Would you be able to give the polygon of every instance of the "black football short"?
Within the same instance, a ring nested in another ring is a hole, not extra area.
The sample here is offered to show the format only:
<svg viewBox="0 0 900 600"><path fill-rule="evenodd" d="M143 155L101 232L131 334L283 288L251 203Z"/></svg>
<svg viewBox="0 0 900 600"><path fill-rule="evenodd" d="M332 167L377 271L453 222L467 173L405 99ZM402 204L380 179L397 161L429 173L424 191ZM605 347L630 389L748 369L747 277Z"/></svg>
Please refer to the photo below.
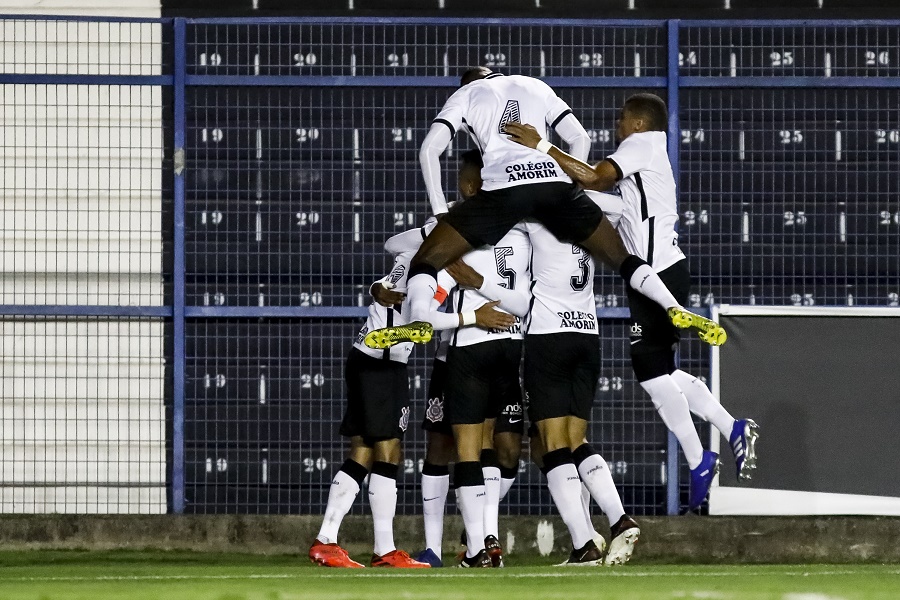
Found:
<svg viewBox="0 0 900 600"><path fill-rule="evenodd" d="M445 411L450 424L473 424L480 423L489 418L496 418L503 408L509 405L521 404L522 397L519 376L522 348L521 340L503 339L465 346L449 348L447 364L447 378L445 390Z"/></svg>
<svg viewBox="0 0 900 600"><path fill-rule="evenodd" d="M395 361L373 358L353 347L346 361L345 380L347 387L347 407L340 429L341 435L349 437L361 436L367 444L394 438L401 439L408 427L410 415L409 386L406 364Z"/></svg>
<svg viewBox="0 0 900 600"><path fill-rule="evenodd" d="M475 248L485 245L494 245L517 223L528 217L538 220L561 241L569 243L580 243L591 235L603 217L603 211L575 184L559 182L529 184L489 191L481 190L473 197L452 207L443 221L452 226Z"/></svg>
<svg viewBox="0 0 900 600"><path fill-rule="evenodd" d="M573 416L589 421L600 371L600 348L598 335L569 332L525 335L524 383L528 415L532 423L551 418Z"/></svg>
<svg viewBox="0 0 900 600"><path fill-rule="evenodd" d="M433 363L428 389L425 412L422 423L422 430L452 436L453 432L449 422L446 418L446 413L444 408L447 373L447 362L436 358Z"/></svg>
<svg viewBox="0 0 900 600"><path fill-rule="evenodd" d="M680 330L672 324L665 309L655 302L627 285L626 289L631 317L627 324L630 341L631 355L646 354L671 351L680 339ZM657 274L678 302L685 306L688 299L691 282L691 278L686 259L682 260Z"/></svg>
<svg viewBox="0 0 900 600"><path fill-rule="evenodd" d="M496 417L494 428L494 433L512 433L522 435L524 431L524 415L523 404L522 400L499 406L499 412Z"/></svg>

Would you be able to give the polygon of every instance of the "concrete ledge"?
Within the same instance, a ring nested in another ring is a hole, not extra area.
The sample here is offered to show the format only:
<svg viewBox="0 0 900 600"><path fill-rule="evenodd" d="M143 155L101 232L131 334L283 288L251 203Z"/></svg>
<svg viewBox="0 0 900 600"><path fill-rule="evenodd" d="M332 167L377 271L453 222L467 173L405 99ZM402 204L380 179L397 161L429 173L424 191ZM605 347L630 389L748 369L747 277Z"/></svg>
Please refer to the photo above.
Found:
<svg viewBox="0 0 900 600"><path fill-rule="evenodd" d="M900 517L703 517L639 517L642 533L634 563L900 563ZM198 516L157 515L136 516L6 515L0 517L0 548L6 550L51 549L142 549L269 554L305 554L319 527L322 518L316 515L282 516L214 515ZM569 549L568 533L558 517L501 517L501 540L510 556L565 556ZM343 525L341 543L353 553L364 556L371 552L371 519L365 516L348 516ZM422 549L423 539L421 516L400 516L394 521L397 546L413 552ZM445 520L445 555L458 551L457 540L463 524L457 515ZM604 517L594 518L599 531L608 537L608 527Z"/></svg>

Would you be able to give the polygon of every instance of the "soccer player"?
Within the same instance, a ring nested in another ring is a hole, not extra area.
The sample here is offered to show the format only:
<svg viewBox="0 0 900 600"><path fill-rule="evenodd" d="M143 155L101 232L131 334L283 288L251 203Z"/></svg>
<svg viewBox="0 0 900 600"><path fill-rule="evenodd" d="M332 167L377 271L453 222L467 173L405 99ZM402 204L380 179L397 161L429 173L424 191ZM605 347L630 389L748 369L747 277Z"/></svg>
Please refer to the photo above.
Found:
<svg viewBox="0 0 900 600"><path fill-rule="evenodd" d="M311 561L324 566L359 568L364 565L351 559L346 551L336 543L340 524L352 506L365 478L369 476L368 495L373 517L375 550L370 563L375 567L426 568L430 565L412 559L406 552L396 549L393 538L393 519L396 511L397 493L396 482L401 440L408 426L410 413L408 389L407 363L413 344L407 343L381 350L373 350L365 345L364 338L371 330L388 325L407 323L409 311L405 296L409 261L418 246L413 246L410 250L397 254L390 274L370 287L374 300L369 308L367 320L351 348L345 367L348 401L340 432L351 439L350 454L333 479L321 528L309 552ZM486 303L470 315L472 323L485 327L507 327L516 321L511 315L492 309L498 303ZM435 223L431 222L421 229L408 232L421 241ZM445 315L454 327L462 325L462 314Z"/></svg>
<svg viewBox="0 0 900 600"><path fill-rule="evenodd" d="M590 255L581 246L559 242L541 223L529 222L526 227L533 247L533 300L526 327L524 380L529 418L539 431L539 444L543 451L539 464L546 477L553 499L572 537L573 549L565 566L625 564L630 557L640 534L639 526L625 511L606 462L587 442L586 434L600 370L600 355L595 298L593 288L594 264ZM582 483L608 518L611 532L609 549L605 558L594 540L595 532L582 503ZM591 199L599 203L609 195L592 193ZM604 214L613 214L604 207Z"/></svg>
<svg viewBox="0 0 900 600"><path fill-rule="evenodd" d="M446 272L456 283L448 300L449 306L465 315L492 300L501 300L500 307L517 316L514 326L504 329L488 330L472 328L458 329L451 334L447 358L447 376L444 388L446 419L452 427L457 459L454 471L454 483L467 535L466 554L459 565L465 567L502 566L502 550L498 538L498 514L501 491L501 474L497 454L493 447L494 419L508 407L521 409L521 390L519 380L522 346L521 318L528 312L530 296L528 289L530 285L529 263L531 247L523 228L514 227L494 245L475 250L447 268ZM463 154L463 167L460 172L460 189L463 195L481 187L481 157L476 151ZM510 426L508 433L520 443L524 424L521 419L510 418L499 421Z"/></svg>
<svg viewBox="0 0 900 600"><path fill-rule="evenodd" d="M588 136L567 105L544 83L537 79L521 76L503 76L483 67L468 70L461 79L461 86L448 100L433 123L420 151L423 172L434 215L445 215L422 245L411 263L409 283L410 306L416 323L407 326L386 328L375 335L378 346L385 347L400 341L428 341L432 329L426 320L429 303L437 288L437 272L473 248L496 244L515 224L530 216L544 224L559 240L582 245L594 256L619 272L630 285L668 310L670 316L682 326L696 328L708 335L703 338L714 343L724 338L724 332L716 323L684 310L647 263L626 251L621 239L597 207L571 180L551 157L541 151L513 144L503 130L509 122L539 122L551 127L564 139L575 154L586 157L589 146ZM485 165L482 170L483 186L473 201L460 204L448 210L441 188L439 158L459 129L465 129L479 148Z"/></svg>
<svg viewBox="0 0 900 600"><path fill-rule="evenodd" d="M653 268L675 297L686 300L690 286L690 275L684 255L677 244L677 204L675 183L667 152L668 113L664 101L654 94L638 94L628 98L621 109L617 124L616 135L619 145L615 153L593 167L543 141L539 132L529 125L508 124L506 128L512 140L531 148L542 148L577 182L592 190L607 190L617 186L623 198L623 214L618 227L627 248ZM628 288L629 306L631 311L630 344L633 370L637 379L650 396L663 421L678 439L691 470L689 510L698 509L705 499L718 468L718 454L704 450L690 415L690 411L710 422L730 441L740 479L748 479L756 464L757 424L749 419L735 420L698 379L676 368L675 353L680 334L659 306ZM700 334L705 339L716 332Z"/></svg>
<svg viewBox="0 0 900 600"><path fill-rule="evenodd" d="M450 488L449 464L456 461L456 451L452 428L445 411L445 391L447 384L447 355L453 330L444 330L434 360L428 390L426 409L421 427L427 432L426 455L422 470L421 487L426 548L415 558L434 567L442 566L443 523L447 496ZM499 504L509 491L517 476L522 446L523 412L521 401L495 407L500 412L496 417L486 419L483 426L482 449L480 458L485 484L485 498L484 521L485 546L493 566L503 566L503 551L499 539Z"/></svg>

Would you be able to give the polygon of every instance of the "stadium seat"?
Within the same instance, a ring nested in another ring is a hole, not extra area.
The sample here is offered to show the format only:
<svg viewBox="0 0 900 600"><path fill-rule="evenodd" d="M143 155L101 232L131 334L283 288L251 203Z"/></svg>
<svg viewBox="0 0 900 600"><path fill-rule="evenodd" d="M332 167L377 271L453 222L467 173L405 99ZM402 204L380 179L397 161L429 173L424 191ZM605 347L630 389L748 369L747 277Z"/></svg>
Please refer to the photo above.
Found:
<svg viewBox="0 0 900 600"><path fill-rule="evenodd" d="M384 267L378 272L329 277L296 274L278 275L223 275L215 274L188 276L186 287L187 302L189 306L227 306L231 307L284 306L304 307L321 306L366 307L370 303L369 290L371 283L389 271L390 261L386 258Z"/></svg>
<svg viewBox="0 0 900 600"><path fill-rule="evenodd" d="M342 343L336 338L328 349L332 354L317 357L304 352L295 356L262 356L258 357L222 356L200 359L189 357L186 369L186 401L190 403L214 402L221 405L248 402L263 405L286 401L299 401L343 396L344 358L356 336L355 332Z"/></svg>
<svg viewBox="0 0 900 600"><path fill-rule="evenodd" d="M296 445L290 446L219 443L215 445L185 446L185 482L223 485L298 485L302 482L315 481L331 477L332 473L312 467L311 472L307 472L303 460L305 452Z"/></svg>
<svg viewBox="0 0 900 600"><path fill-rule="evenodd" d="M189 359L207 357L211 362L218 359L256 361L256 365L263 359L275 361L310 359L310 365L324 357L340 357L341 365L350 343L355 339L362 320L333 319L298 322L294 319L271 318L267 319L250 318L246 319L213 319L191 320L187 328L186 354ZM197 377L203 377L207 371L203 371ZM311 373L319 372L310 368Z"/></svg>
<svg viewBox="0 0 900 600"><path fill-rule="evenodd" d="M302 440L301 427L303 420L301 416L302 399L298 396L294 401L241 404L236 402L199 403L188 401L185 407L185 426L184 437L186 445L190 446L223 444L274 445L297 443ZM306 419L321 417L307 414ZM323 421L322 425L327 427L328 423Z"/></svg>

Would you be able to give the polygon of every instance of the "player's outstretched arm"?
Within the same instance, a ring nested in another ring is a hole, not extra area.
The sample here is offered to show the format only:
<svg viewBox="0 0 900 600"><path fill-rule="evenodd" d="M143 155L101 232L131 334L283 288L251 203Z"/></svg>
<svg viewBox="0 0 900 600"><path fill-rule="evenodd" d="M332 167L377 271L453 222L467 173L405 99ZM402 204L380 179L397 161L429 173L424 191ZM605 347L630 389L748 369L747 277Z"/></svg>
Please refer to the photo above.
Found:
<svg viewBox="0 0 900 600"><path fill-rule="evenodd" d="M482 295L491 300L498 301L501 308L518 317L524 318L530 307L530 294L504 288L496 284L485 280L483 276L461 259L446 267L447 271L460 285L478 290Z"/></svg>
<svg viewBox="0 0 900 600"><path fill-rule="evenodd" d="M421 169L433 214L438 216L448 212L448 205L442 188L441 175L441 168L439 158L449 145L453 137L451 129L443 123L433 123L420 149L419 156Z"/></svg>
<svg viewBox="0 0 900 600"><path fill-rule="evenodd" d="M532 126L518 123L506 123L505 130L511 140L528 147L537 149L550 155L572 179L587 189L602 191L608 190L614 187L617 181L617 173L615 168L610 162L605 160L592 167L586 163L564 152L547 141L542 139L539 132Z"/></svg>

